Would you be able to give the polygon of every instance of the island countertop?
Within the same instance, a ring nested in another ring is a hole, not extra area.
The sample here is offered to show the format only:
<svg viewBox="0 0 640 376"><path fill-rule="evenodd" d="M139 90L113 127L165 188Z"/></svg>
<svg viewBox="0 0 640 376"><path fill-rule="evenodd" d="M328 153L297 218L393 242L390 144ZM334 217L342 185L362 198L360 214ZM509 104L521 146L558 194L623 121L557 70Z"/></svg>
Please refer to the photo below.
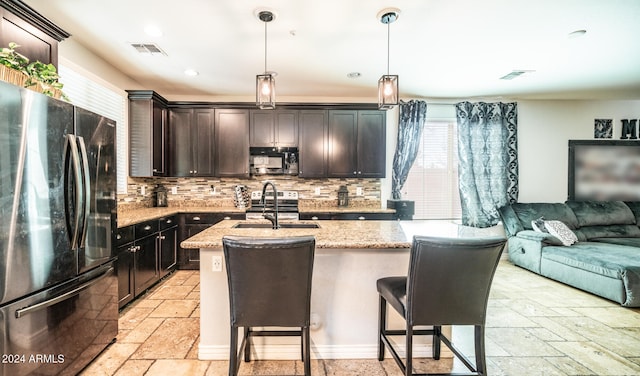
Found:
<svg viewBox="0 0 640 376"><path fill-rule="evenodd" d="M380 248L384 249L397 248L410 248L412 239L408 237L398 221L375 221L353 220L296 221L296 223L313 223L318 224L319 228L283 228L276 230L268 228L233 228L236 224L248 221L230 220L224 220L184 241L180 244L184 248L222 248L222 237L226 235L260 237L283 237L313 235L316 240L316 248ZM250 221L257 223L270 223L266 221Z"/></svg>

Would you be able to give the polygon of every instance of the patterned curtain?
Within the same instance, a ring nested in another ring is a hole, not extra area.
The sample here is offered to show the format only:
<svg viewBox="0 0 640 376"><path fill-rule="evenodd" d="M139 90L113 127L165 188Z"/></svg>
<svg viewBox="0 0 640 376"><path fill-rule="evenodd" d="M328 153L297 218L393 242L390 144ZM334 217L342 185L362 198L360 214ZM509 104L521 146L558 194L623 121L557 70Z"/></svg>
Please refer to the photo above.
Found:
<svg viewBox="0 0 640 376"><path fill-rule="evenodd" d="M399 106L399 119L397 145L393 161L392 182L392 199L401 199L401 189L406 181L410 169L416 158L426 117L427 106L426 102L421 101L412 100L408 102L401 102Z"/></svg>
<svg viewBox="0 0 640 376"><path fill-rule="evenodd" d="M464 102L456 104L456 111L458 130L459 186L462 214L462 223L467 226L480 227L489 227L497 224L499 220L497 208L507 204L517 202L518 196L517 126L517 103L475 103Z"/></svg>

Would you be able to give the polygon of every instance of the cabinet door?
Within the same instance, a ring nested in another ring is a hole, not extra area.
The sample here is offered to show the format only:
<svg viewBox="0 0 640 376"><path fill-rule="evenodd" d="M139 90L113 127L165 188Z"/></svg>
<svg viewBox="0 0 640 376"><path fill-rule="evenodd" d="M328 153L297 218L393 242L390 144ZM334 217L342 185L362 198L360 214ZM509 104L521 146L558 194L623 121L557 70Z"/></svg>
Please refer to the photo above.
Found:
<svg viewBox="0 0 640 376"><path fill-rule="evenodd" d="M299 176L308 178L327 177L327 154L328 122L327 111L321 110L310 110L308 111L300 111L299 116Z"/></svg>
<svg viewBox="0 0 640 376"><path fill-rule="evenodd" d="M58 69L58 41L42 30L49 29L51 24L43 23L38 20L33 20L34 24L29 23L17 15L7 10L0 8L0 47L6 47L11 42L15 42L20 46L18 52L26 57L31 61L39 61L47 64L51 63ZM21 3L19 2L3 2L4 3ZM11 5L12 8L21 5ZM38 26L34 27L36 22Z"/></svg>
<svg viewBox="0 0 640 376"><path fill-rule="evenodd" d="M129 95L129 139L130 161L130 176L137 177L166 176L167 172L166 154L167 128L167 111L164 99L151 90L130 90Z"/></svg>
<svg viewBox="0 0 640 376"><path fill-rule="evenodd" d="M158 280L157 254L156 250L157 244L157 235L154 234L141 239L137 239L135 243L136 248L134 264L135 266L135 295L137 296Z"/></svg>
<svg viewBox="0 0 640 376"><path fill-rule="evenodd" d="M274 110L250 110L250 128L249 132L250 138L250 147L273 147L275 144L275 134L274 130L275 126Z"/></svg>
<svg viewBox="0 0 640 376"><path fill-rule="evenodd" d="M159 266L160 278L166 275L176 267L177 263L177 226L162 231L159 235Z"/></svg>
<svg viewBox="0 0 640 376"><path fill-rule="evenodd" d="M358 111L357 141L357 176L371 178L384 178L386 169L386 121L385 112L381 111Z"/></svg>
<svg viewBox="0 0 640 376"><path fill-rule="evenodd" d="M156 101L153 101L152 106L152 130L153 137L152 145L153 143L152 152L152 170L153 176L165 176L167 172L166 167L166 152L165 154L166 136L167 111L164 106Z"/></svg>
<svg viewBox="0 0 640 376"><path fill-rule="evenodd" d="M192 125L193 113L191 109L171 109L169 116L169 144L170 176L178 177L193 176L193 158L192 135Z"/></svg>
<svg viewBox="0 0 640 376"><path fill-rule="evenodd" d="M118 305L120 309L129 302L132 301L135 295L134 276L134 259L132 251L133 243L128 244L117 248L118 257L116 265L118 281Z"/></svg>
<svg viewBox="0 0 640 376"><path fill-rule="evenodd" d="M249 110L232 110L222 109L216 111L216 153L216 175L222 177L249 177Z"/></svg>
<svg viewBox="0 0 640 376"><path fill-rule="evenodd" d="M358 112L349 110L334 110L329 112L329 128L328 177L357 177L357 151L355 146L357 139L357 128Z"/></svg>
<svg viewBox="0 0 640 376"><path fill-rule="evenodd" d="M275 147L298 147L298 111L292 110L276 110L274 116L275 114L274 134L275 132Z"/></svg>
<svg viewBox="0 0 640 376"><path fill-rule="evenodd" d="M192 125L194 129L192 134L193 156L194 163L192 176L214 176L214 151L215 145L214 109L194 109L194 122Z"/></svg>

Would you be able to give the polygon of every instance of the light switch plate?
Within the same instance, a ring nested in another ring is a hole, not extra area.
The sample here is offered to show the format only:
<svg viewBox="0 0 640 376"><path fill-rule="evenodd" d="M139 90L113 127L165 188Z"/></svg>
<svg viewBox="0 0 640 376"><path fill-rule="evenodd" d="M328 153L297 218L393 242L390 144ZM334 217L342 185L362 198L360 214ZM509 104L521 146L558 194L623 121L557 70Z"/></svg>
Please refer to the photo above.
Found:
<svg viewBox="0 0 640 376"><path fill-rule="evenodd" d="M362 196L363 194L363 188L361 187L357 187L356 190L356 195L358 196Z"/></svg>
<svg viewBox="0 0 640 376"><path fill-rule="evenodd" d="M175 195L176 193L177 195L177 187L175 186L174 185L171 189L171 193Z"/></svg>

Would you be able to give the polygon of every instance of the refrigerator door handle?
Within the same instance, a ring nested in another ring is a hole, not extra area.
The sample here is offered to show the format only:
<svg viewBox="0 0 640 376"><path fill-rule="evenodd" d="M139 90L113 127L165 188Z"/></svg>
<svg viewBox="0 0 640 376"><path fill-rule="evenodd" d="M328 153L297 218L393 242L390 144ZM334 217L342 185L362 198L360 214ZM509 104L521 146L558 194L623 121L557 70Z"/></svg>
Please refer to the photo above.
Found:
<svg viewBox="0 0 640 376"><path fill-rule="evenodd" d="M79 240L79 246L84 248L87 234L90 209L91 186L89 172L89 163L85 143L83 137L77 136L78 146L81 155L82 171L83 180L82 181L83 200L82 204L83 208L83 217L81 234Z"/></svg>
<svg viewBox="0 0 640 376"><path fill-rule="evenodd" d="M76 138L73 134L67 134L65 138L64 152L65 164L65 182L64 186L65 198L65 206L67 222L67 227L72 249L77 248L78 244L79 228L82 217L82 212L78 209L82 200L81 183L82 178L80 168L79 156L77 147ZM73 170L73 177L74 191L73 204L70 203L71 199L68 196L69 181L66 179L69 175L69 164ZM73 208L74 219L71 223L70 214L72 206Z"/></svg>
<svg viewBox="0 0 640 376"><path fill-rule="evenodd" d="M92 286L97 283L104 278L108 276L115 270L114 267L109 267L106 271L99 276L91 280L72 290L48 300L43 301L39 303L16 310L15 315L16 318L20 318L26 315L43 309L54 305L60 302L68 299L78 294Z"/></svg>

